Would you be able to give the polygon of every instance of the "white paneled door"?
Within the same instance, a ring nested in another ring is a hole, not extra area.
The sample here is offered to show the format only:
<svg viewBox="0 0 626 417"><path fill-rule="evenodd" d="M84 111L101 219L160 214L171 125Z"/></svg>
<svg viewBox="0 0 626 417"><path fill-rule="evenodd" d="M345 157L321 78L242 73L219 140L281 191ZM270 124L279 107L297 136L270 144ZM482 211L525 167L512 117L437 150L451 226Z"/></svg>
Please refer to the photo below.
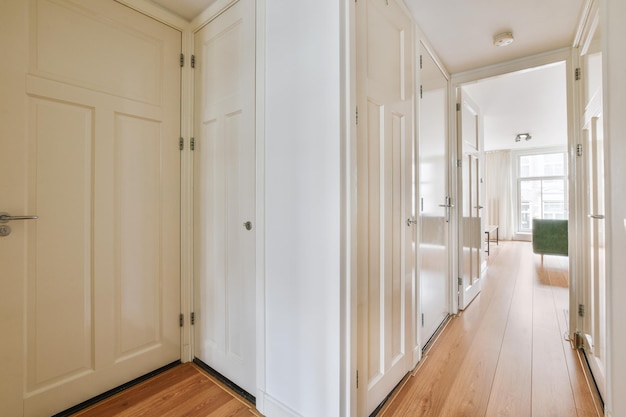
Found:
<svg viewBox="0 0 626 417"><path fill-rule="evenodd" d="M448 236L451 212L448 176L449 165L447 139L447 102L447 79L425 48L422 47L420 79L422 93L419 102L419 204L419 301L419 344L423 348L433 336L442 323L448 316L450 307L449 240Z"/></svg>
<svg viewBox="0 0 626 417"><path fill-rule="evenodd" d="M253 395L256 389L255 376L255 259L256 255L255 180L255 12L253 1L240 0L195 34L195 101L194 204L195 350L195 356Z"/></svg>
<svg viewBox="0 0 626 417"><path fill-rule="evenodd" d="M413 183L414 145L413 141L414 83L414 50L412 22L399 0L366 0L357 2L357 51L358 129L357 133L358 217L357 271L358 275L358 415L367 416L376 408L410 369L412 365L414 320L412 316L415 266L415 219L413 211Z"/></svg>
<svg viewBox="0 0 626 417"><path fill-rule="evenodd" d="M464 310L480 292L482 271L484 267L482 209L484 204L482 198L481 160L483 156L482 147L482 122L480 110L467 94L460 93L460 109L458 117L459 147L461 151L461 170L459 204L459 271L461 277L459 292L459 308Z"/></svg>
<svg viewBox="0 0 626 417"><path fill-rule="evenodd" d="M1 48L12 51L14 59L3 60L0 79L2 85L0 175L1 194L0 211L15 215L37 215L38 220L16 220L1 224L12 228L10 235L0 238L0 250L3 285L0 320L3 341L0 354L2 415L49 416L180 358L180 196L180 168L178 144L180 125L180 33L115 2L96 0L34 0L1 2Z"/></svg>

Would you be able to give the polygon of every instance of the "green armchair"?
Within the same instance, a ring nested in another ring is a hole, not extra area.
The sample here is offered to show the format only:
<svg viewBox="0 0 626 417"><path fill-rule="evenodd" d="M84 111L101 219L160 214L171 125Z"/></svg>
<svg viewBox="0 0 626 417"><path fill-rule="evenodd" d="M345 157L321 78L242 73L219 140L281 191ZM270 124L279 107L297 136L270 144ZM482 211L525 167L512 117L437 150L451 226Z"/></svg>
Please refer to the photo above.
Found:
<svg viewBox="0 0 626 417"><path fill-rule="evenodd" d="M533 219L532 241L534 254L543 254L553 255L568 256L568 220L538 219Z"/></svg>

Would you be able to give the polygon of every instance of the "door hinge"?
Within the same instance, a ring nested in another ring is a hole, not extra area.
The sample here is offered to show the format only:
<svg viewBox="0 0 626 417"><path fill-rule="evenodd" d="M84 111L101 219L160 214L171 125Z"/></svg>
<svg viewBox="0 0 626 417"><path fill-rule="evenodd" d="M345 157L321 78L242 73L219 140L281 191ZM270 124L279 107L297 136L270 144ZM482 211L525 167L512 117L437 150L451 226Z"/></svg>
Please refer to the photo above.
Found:
<svg viewBox="0 0 626 417"><path fill-rule="evenodd" d="M183 137L180 137L179 140L179 150L181 150L181 152L184 148L184 141Z"/></svg>
<svg viewBox="0 0 626 417"><path fill-rule="evenodd" d="M180 67L184 67L184 55L185 54L181 53L179 59Z"/></svg>
<svg viewBox="0 0 626 417"><path fill-rule="evenodd" d="M585 306L583 304L579 304L578 309L578 314L580 317L584 317L585 315Z"/></svg>
<svg viewBox="0 0 626 417"><path fill-rule="evenodd" d="M463 285L463 281L462 277L458 277L458 286L462 286Z"/></svg>
<svg viewBox="0 0 626 417"><path fill-rule="evenodd" d="M420 67L421 70L423 67L423 57L424 56L420 55L419 63Z"/></svg>
<svg viewBox="0 0 626 417"><path fill-rule="evenodd" d="M190 317L190 321L191 325L195 325L195 312L191 312Z"/></svg>
<svg viewBox="0 0 626 417"><path fill-rule="evenodd" d="M581 79L581 69L580 67L575 69L575 80L578 81Z"/></svg>
<svg viewBox="0 0 626 417"><path fill-rule="evenodd" d="M192 137L190 140L190 150L194 151L195 149L195 138Z"/></svg>
<svg viewBox="0 0 626 417"><path fill-rule="evenodd" d="M195 55L191 55L191 68L195 68Z"/></svg>
<svg viewBox="0 0 626 417"><path fill-rule="evenodd" d="M457 160L456 162L456 166L459 168L463 167L462 166L462 160Z"/></svg>
<svg viewBox="0 0 626 417"><path fill-rule="evenodd" d="M355 124L358 125L358 116L359 118L358 106L356 106L355 115Z"/></svg>
<svg viewBox="0 0 626 417"><path fill-rule="evenodd" d="M583 145L581 144L577 144L576 149L576 153L579 157L583 156Z"/></svg>
<svg viewBox="0 0 626 417"><path fill-rule="evenodd" d="M424 315L422 312L421 317L421 324L423 328L424 326L425 320Z"/></svg>
<svg viewBox="0 0 626 417"><path fill-rule="evenodd" d="M420 97L421 100L423 97L423 87L424 86L420 85L419 93Z"/></svg>
<svg viewBox="0 0 626 417"><path fill-rule="evenodd" d="M356 387L358 390L359 384L359 374L357 369L356 374Z"/></svg>
<svg viewBox="0 0 626 417"><path fill-rule="evenodd" d="M461 111L461 105L460 103L456 103L456 111Z"/></svg>
<svg viewBox="0 0 626 417"><path fill-rule="evenodd" d="M184 315L181 313L179 316L179 326L182 327L184 326Z"/></svg>

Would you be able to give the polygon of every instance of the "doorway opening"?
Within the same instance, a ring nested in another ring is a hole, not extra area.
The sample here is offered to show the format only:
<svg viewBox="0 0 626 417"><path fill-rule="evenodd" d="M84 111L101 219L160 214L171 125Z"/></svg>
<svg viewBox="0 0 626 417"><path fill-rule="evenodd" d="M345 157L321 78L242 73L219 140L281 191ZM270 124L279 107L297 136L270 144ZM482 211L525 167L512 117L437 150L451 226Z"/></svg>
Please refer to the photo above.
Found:
<svg viewBox="0 0 626 417"><path fill-rule="evenodd" d="M567 182L568 170L567 148L568 136L566 62L551 64L481 80L461 86L463 93L471 97L481 110L484 122L484 162L485 170L483 178L485 193L484 217L487 224L498 225L499 238L503 240L532 240L532 218L568 219L569 213Z"/></svg>
<svg viewBox="0 0 626 417"><path fill-rule="evenodd" d="M532 67L458 84L461 98L472 102L480 115L480 129L482 148L477 152L478 180L475 186L482 195L474 206L480 207L481 232L480 253L485 254L483 266L488 267L490 258L499 250L498 242L487 242L488 239L533 241L533 219L570 220L570 187L574 183L568 179L575 173L569 168L570 159L568 153L569 130L567 61L562 59ZM577 323L569 323L577 317L572 312L570 299L574 289L570 287L569 272L561 285L565 287L564 314L570 334ZM567 253L561 256L559 263L569 264ZM464 181L466 170L462 170L460 181ZM569 240L566 234L560 239Z"/></svg>

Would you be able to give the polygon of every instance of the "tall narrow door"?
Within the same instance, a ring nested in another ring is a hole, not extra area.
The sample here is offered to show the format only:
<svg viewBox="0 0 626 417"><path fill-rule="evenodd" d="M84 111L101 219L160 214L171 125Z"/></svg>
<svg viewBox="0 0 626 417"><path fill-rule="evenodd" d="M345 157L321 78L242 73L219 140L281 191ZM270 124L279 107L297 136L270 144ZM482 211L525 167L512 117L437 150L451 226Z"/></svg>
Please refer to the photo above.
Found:
<svg viewBox="0 0 626 417"><path fill-rule="evenodd" d="M255 394L255 226L255 154L255 10L253 1L242 0L232 6L195 34L195 109L194 196L195 356L251 394Z"/></svg>
<svg viewBox="0 0 626 417"><path fill-rule="evenodd" d="M414 160L413 133L414 65L412 24L400 0L366 0L357 4L357 52L358 112L357 150L358 190L358 329L359 415L369 415L383 400L410 369L412 362L412 288L415 260L414 241L416 220L412 211L413 194L412 175Z"/></svg>
<svg viewBox="0 0 626 417"><path fill-rule="evenodd" d="M25 2L2 2L2 49L15 52L15 60L2 65L1 149L0 156L2 195L0 210L13 216L36 215L36 220L11 220L1 225L11 227L10 234L0 238L1 273L3 283L0 322L4 340L0 356L1 414L9 416L50 416L180 358L180 168L178 142L180 127L180 32L115 2L95 0L40 0Z"/></svg>
<svg viewBox="0 0 626 417"><path fill-rule="evenodd" d="M451 211L449 200L447 130L447 78L424 47L420 60L421 99L419 101L419 203L418 207L419 217L419 306L420 318L418 326L420 347L424 347L433 336L449 313L450 287L448 253L449 238L448 237Z"/></svg>
<svg viewBox="0 0 626 417"><path fill-rule="evenodd" d="M587 240L585 250L587 258L587 272L584 277L585 295L582 304L586 307L583 319L583 344L591 370L601 395L605 396L606 378L606 284L605 257L605 214L604 147L602 108L602 82L601 53L585 55L586 67L586 90L588 99L585 114L584 136L586 140L584 148L586 171L586 204Z"/></svg>
<svg viewBox="0 0 626 417"><path fill-rule="evenodd" d="M459 142L461 167L459 205L459 258L460 262L459 269L460 278L459 299L459 308L464 310L480 292L481 278L484 260L483 241L482 208L483 208L481 191L482 123L480 110L467 94L461 92L460 107L458 118Z"/></svg>

